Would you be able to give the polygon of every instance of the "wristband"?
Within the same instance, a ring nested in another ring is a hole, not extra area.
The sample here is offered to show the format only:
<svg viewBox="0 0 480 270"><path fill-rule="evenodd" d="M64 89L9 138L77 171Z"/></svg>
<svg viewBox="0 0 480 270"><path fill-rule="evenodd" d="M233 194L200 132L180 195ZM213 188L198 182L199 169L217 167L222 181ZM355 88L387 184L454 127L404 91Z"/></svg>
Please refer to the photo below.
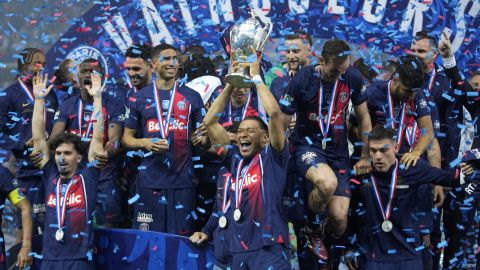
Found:
<svg viewBox="0 0 480 270"><path fill-rule="evenodd" d="M442 56L443 66L446 68L451 68L455 66L456 66L456 61L454 56L447 58L443 58Z"/></svg>
<svg viewBox="0 0 480 270"><path fill-rule="evenodd" d="M260 75L259 76L258 74L254 76L253 75L252 80L254 83L258 83L262 82L263 84L263 80Z"/></svg>

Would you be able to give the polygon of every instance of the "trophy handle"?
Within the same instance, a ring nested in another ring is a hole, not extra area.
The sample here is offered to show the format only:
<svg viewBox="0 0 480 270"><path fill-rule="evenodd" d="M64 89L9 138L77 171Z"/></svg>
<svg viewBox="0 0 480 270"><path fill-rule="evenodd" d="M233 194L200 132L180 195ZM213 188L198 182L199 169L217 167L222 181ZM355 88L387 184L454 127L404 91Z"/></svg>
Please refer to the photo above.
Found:
<svg viewBox="0 0 480 270"><path fill-rule="evenodd" d="M265 26L264 29L268 28L268 32L266 36L265 40L262 41L260 48L264 48L264 45L271 33L273 29L273 24L271 22L267 22L266 24L265 22Z"/></svg>

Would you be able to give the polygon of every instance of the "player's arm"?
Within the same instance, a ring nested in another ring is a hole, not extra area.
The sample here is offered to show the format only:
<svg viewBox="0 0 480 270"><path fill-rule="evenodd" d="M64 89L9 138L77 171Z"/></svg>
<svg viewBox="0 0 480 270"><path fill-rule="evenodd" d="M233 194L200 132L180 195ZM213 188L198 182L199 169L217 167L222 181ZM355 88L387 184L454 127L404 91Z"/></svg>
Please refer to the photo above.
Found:
<svg viewBox="0 0 480 270"><path fill-rule="evenodd" d="M35 164L38 164L37 167L42 168L46 165L50 158L50 154L45 135L45 117L44 115L45 99L48 94L54 85L52 84L47 89L46 84L48 80L48 74L45 74L44 78L38 75L33 78L33 89L35 101L34 104L34 108L32 118L32 137L34 145L34 148L31 155L35 156L41 154L41 159Z"/></svg>
<svg viewBox="0 0 480 270"><path fill-rule="evenodd" d="M277 152L281 152L284 148L285 142L285 132L286 128L284 126L282 113L278 104L275 98L266 86L260 76L260 67L259 63L261 59L260 57L256 62L247 64L250 68L250 74L253 80L257 90L257 92L268 116L269 116L269 120L268 124L269 130L268 129L269 134L270 144Z"/></svg>
<svg viewBox="0 0 480 270"><path fill-rule="evenodd" d="M225 88L215 100L211 106L203 120L203 123L207 131L208 136L212 145L216 150L218 155L222 157L222 158L226 156L228 150L225 146L231 144L226 130L218 121L234 88L228 83Z"/></svg>
<svg viewBox="0 0 480 270"><path fill-rule="evenodd" d="M95 153L104 153L103 141L104 127L104 116L102 110L102 95L101 78L99 73L95 72L91 75L92 81L92 85L87 87L89 95L93 97L93 112L92 116L93 120L93 134L92 139L90 143L88 154L88 162L93 162Z"/></svg>
<svg viewBox="0 0 480 270"><path fill-rule="evenodd" d="M440 147L438 141L438 139L434 137L430 146L428 147L427 152L427 158L430 165L435 168L441 168L441 154ZM444 198L443 186L435 186L433 190L434 196L434 207L439 207L443 204Z"/></svg>
<svg viewBox="0 0 480 270"><path fill-rule="evenodd" d="M419 128L421 132L417 143L414 149L410 152L403 155L400 161L403 164L408 168L411 165L415 166L417 162L421 155L423 155L431 143L432 141L434 132L431 117L430 115L426 115L421 117L416 120Z"/></svg>
<svg viewBox="0 0 480 270"><path fill-rule="evenodd" d="M371 169L371 164L369 160L368 143L368 134L372 131L372 126L367 104L366 101L354 106L355 114L358 120L359 128L359 134L362 144L362 151L361 158L354 167L355 170L358 175L369 173Z"/></svg>
<svg viewBox="0 0 480 270"><path fill-rule="evenodd" d="M33 225L31 211L31 205L27 198L20 194L18 188L16 188L8 194L8 199L14 204L16 208L20 210L23 230L22 231L23 234L22 239L22 246L18 254L17 261L17 266L21 269L25 268L31 265L33 261L32 257L29 255L31 251L32 233L32 229Z"/></svg>

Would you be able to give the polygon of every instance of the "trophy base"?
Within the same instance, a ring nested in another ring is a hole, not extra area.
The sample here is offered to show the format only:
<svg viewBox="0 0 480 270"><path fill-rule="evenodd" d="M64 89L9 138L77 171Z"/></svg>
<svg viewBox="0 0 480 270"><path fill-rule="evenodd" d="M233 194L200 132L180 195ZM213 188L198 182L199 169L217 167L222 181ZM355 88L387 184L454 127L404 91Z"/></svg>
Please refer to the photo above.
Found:
<svg viewBox="0 0 480 270"><path fill-rule="evenodd" d="M241 88L251 88L254 84L251 77L240 73L230 73L225 76L225 80L230 84L233 86Z"/></svg>

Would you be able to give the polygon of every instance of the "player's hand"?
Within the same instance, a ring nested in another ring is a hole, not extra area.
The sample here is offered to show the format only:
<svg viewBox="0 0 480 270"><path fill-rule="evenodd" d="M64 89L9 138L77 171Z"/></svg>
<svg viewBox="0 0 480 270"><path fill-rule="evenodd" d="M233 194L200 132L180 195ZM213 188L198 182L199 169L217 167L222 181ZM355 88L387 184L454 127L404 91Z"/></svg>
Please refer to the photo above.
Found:
<svg viewBox="0 0 480 270"><path fill-rule="evenodd" d="M92 81L91 85L86 85L85 87L87 90L90 96L95 97L101 96L102 89L101 82L101 77L99 73L95 71L94 71L91 76L91 81Z"/></svg>
<svg viewBox="0 0 480 270"><path fill-rule="evenodd" d="M193 243L199 245L200 245L208 241L209 239L208 235L202 232L195 232L191 237L190 235L189 240Z"/></svg>
<svg viewBox="0 0 480 270"><path fill-rule="evenodd" d="M358 260L357 258L352 251L348 250L349 251L346 251L344 256L345 260L345 262L349 270L354 270L358 269Z"/></svg>
<svg viewBox="0 0 480 270"><path fill-rule="evenodd" d="M367 157L363 157L365 158L361 158L353 167L356 173L356 175L361 175L368 174L372 169L371 162L369 158Z"/></svg>
<svg viewBox="0 0 480 270"><path fill-rule="evenodd" d="M43 75L42 77L42 73L38 73L33 79L32 84L33 82L33 93L35 98L38 99L42 99L46 97L49 93L53 87L55 85L51 84L47 89L46 85L48 81L48 74Z"/></svg>
<svg viewBox="0 0 480 270"><path fill-rule="evenodd" d="M33 142L33 138L31 138L25 142L25 146L30 148L34 146Z"/></svg>
<svg viewBox="0 0 480 270"><path fill-rule="evenodd" d="M94 159L98 161L94 166L94 167L98 169L102 169L107 163L109 159L108 155L106 150L105 150L101 153L94 153Z"/></svg>
<svg viewBox="0 0 480 270"><path fill-rule="evenodd" d="M437 186L436 184L433 189L434 201L433 201L435 209L436 208L441 207L443 204L445 197L444 191L442 186Z"/></svg>
<svg viewBox="0 0 480 270"><path fill-rule="evenodd" d="M204 146L208 144L208 140L207 131L205 125L202 123L201 123L193 134L192 144L195 146L199 145Z"/></svg>
<svg viewBox="0 0 480 270"><path fill-rule="evenodd" d="M42 152L38 150L34 150L29 156L30 160L34 165L36 167L40 166L41 163L43 159L43 154Z"/></svg>
<svg viewBox="0 0 480 270"><path fill-rule="evenodd" d="M439 46L438 46L440 54L441 54L442 58L449 58L453 56L452 50L452 46L450 40L448 36L445 32L442 32L443 37L440 42Z"/></svg>
<svg viewBox="0 0 480 270"><path fill-rule="evenodd" d="M460 167L462 172L466 175L468 176L469 175L473 174L475 170L474 166L470 165L472 164L466 163L460 163Z"/></svg>
<svg viewBox="0 0 480 270"><path fill-rule="evenodd" d="M22 247L19 252L17 257L17 261L16 265L19 269L23 269L31 266L33 262L33 260L32 256L29 255L31 251L31 248L27 246L22 246Z"/></svg>
<svg viewBox="0 0 480 270"><path fill-rule="evenodd" d="M408 152L410 153L405 153L400 160L400 163L406 166L404 167L407 169L411 166L409 165L416 166L417 162L419 159L420 158L419 155L413 152Z"/></svg>
<svg viewBox="0 0 480 270"><path fill-rule="evenodd" d="M169 150L169 146L168 141L164 139L152 138L145 138L144 141L144 147L146 150L151 151L158 154L158 153L162 153Z"/></svg>

